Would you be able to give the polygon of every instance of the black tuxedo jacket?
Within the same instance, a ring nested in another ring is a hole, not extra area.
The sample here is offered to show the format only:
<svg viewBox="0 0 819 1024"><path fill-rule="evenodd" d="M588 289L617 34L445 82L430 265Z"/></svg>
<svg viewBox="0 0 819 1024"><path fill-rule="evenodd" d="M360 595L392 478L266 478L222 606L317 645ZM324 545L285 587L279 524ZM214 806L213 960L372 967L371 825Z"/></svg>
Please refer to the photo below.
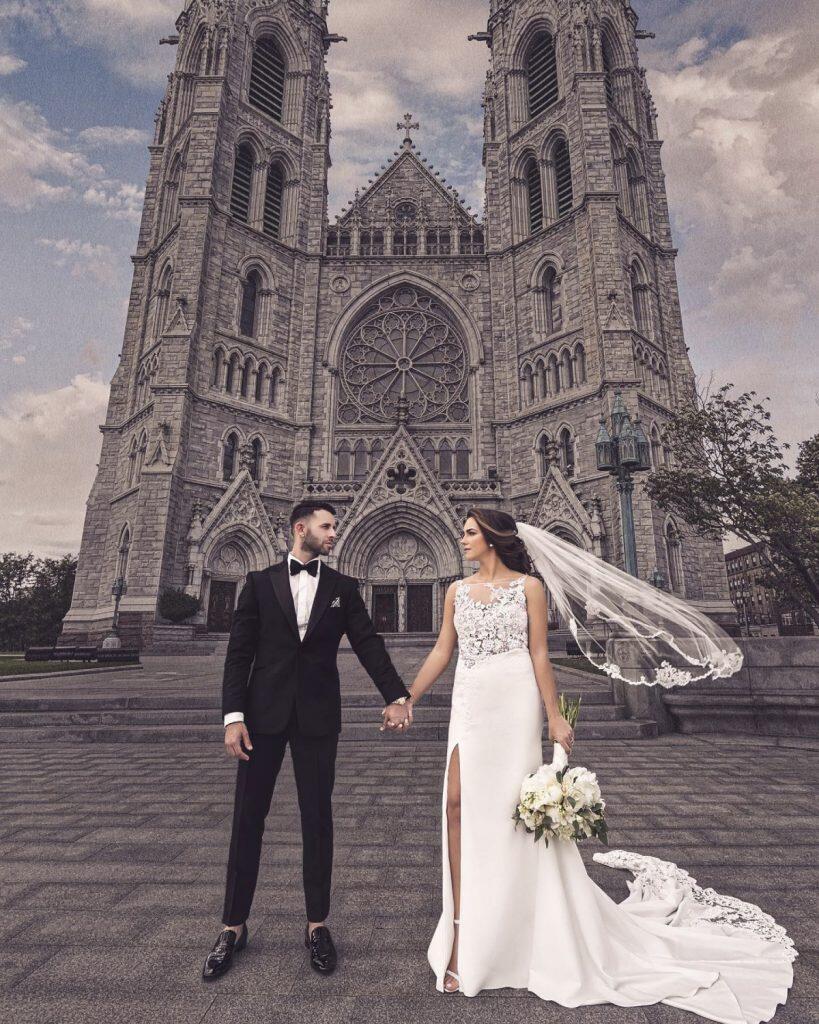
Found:
<svg viewBox="0 0 819 1024"><path fill-rule="evenodd" d="M295 705L299 728L303 735L321 736L341 732L340 682L336 661L341 638L346 632L354 652L388 704L408 694L367 612L355 579L341 574L322 562L318 585L304 641L300 637L290 584L287 560L263 570L249 573L233 618L223 676L223 715L242 711L249 730L264 733L279 733L286 729Z"/></svg>

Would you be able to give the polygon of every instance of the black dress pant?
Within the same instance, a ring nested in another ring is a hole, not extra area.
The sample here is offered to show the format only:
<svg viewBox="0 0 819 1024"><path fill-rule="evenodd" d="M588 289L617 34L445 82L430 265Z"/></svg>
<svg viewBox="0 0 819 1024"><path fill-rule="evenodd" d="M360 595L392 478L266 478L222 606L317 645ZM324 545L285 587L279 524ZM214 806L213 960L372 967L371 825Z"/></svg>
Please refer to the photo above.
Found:
<svg viewBox="0 0 819 1024"><path fill-rule="evenodd" d="M223 922L227 926L237 926L245 922L249 915L258 877L263 835L274 789L288 743L291 752L301 817L303 846L303 879L308 922L322 922L329 915L333 852L332 795L334 784L338 734L318 737L306 737L300 733L294 711L286 731L278 734L262 734L249 731L253 748L249 753L250 761L240 761L238 766L232 832L228 862Z"/></svg>

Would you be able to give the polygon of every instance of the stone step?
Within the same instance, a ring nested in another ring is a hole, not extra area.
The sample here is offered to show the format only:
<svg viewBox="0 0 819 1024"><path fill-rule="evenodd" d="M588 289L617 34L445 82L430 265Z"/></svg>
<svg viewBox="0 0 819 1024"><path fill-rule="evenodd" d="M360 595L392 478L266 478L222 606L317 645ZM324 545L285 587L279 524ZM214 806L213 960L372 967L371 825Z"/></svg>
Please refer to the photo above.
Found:
<svg viewBox="0 0 819 1024"><path fill-rule="evenodd" d="M111 726L125 726L140 728L156 725L171 724L180 726L211 725L219 721L219 709L214 706L206 709L181 709L159 708L150 710L136 709L93 709L20 711L8 712L0 716L0 726L29 730L42 727ZM582 722L618 721L627 718L624 705L588 705L582 718ZM381 706L370 704L343 708L343 720L345 724L371 724L379 720ZM421 706L418 712L419 724L448 724L451 709L446 705Z"/></svg>
<svg viewBox="0 0 819 1024"><path fill-rule="evenodd" d="M102 697L68 696L28 697L0 697L0 725L4 714L29 712L55 713L62 712L79 713L129 711L201 711L218 710L221 704L218 692L199 694L114 695ZM582 698L584 715L594 707L612 706L614 702L610 686L603 688L584 690L565 690L567 697ZM342 693L342 708L364 708L371 709L377 707L377 696L374 691L369 693ZM423 698L421 709L451 706L451 688L443 686Z"/></svg>
<svg viewBox="0 0 819 1024"><path fill-rule="evenodd" d="M216 724L196 724L188 725L171 723L147 725L79 725L63 724L26 728L24 742L164 743L217 743L221 742L222 728ZM404 737L387 736L379 732L375 723L352 722L344 727L342 741L371 743L377 740L407 742L444 742L447 737L447 723L418 724ZM580 722L577 729L577 740L616 740L650 738L657 736L657 723L635 720ZM22 737L19 728L9 727L5 718L0 729L0 744L19 745Z"/></svg>

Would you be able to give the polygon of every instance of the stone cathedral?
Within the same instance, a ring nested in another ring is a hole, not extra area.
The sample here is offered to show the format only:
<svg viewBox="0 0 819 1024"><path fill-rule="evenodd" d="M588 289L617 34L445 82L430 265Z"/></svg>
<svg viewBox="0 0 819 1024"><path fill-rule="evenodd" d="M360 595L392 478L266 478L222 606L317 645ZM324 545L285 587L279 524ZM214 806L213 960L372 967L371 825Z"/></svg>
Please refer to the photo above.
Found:
<svg viewBox="0 0 819 1024"><path fill-rule="evenodd" d="M478 219L421 153L419 125L408 115L398 124L397 149L330 224L327 185L331 159L331 88L325 54L344 38L328 32L328 0L190 0L176 24L176 65L158 111L121 361L113 378L98 473L89 497L73 603L63 625L63 640L96 640L111 628L113 581L127 581L119 626L126 641L151 645L162 591L179 587L201 600L196 633L225 633L245 575L281 559L288 547L287 517L294 502L308 496L330 501L339 513L339 539L331 563L357 579L379 630L423 635L439 628L446 586L468 572L458 542L469 506L498 507L559 534L622 568L625 552L616 481L596 468L595 443L601 415L609 418L617 393L646 436L655 467L666 459L659 431L673 410L692 399L693 373L683 335L656 114L637 54L638 19L627 0L491 0L487 29L470 38L489 49L484 111L485 214ZM718 619L731 613L720 542L697 536L652 505L638 476L633 494L638 576L645 580L659 570L670 588Z"/></svg>

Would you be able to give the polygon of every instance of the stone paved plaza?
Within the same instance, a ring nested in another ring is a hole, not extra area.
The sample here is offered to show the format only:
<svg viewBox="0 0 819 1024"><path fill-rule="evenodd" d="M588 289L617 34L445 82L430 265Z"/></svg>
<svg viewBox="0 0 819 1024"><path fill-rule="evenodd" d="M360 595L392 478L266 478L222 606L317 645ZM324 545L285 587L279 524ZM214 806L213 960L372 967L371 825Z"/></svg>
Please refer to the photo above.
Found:
<svg viewBox="0 0 819 1024"><path fill-rule="evenodd" d="M313 976L301 944L300 839L292 774L287 761L268 823L266 849L248 948L227 977L207 988L198 978L202 960L218 931L235 770L220 751L218 726L213 743L119 744L44 742L10 730L5 716L0 766L3 970L0 979L0 1020L24 1024L148 1024L227 1024L295 1022L469 1021L586 1024L687 1024L693 1016L667 1007L623 1010L608 1006L568 1010L508 990L471 999L438 995L424 956L439 901L440 786L445 746L379 735L374 723L372 743L341 744L336 799L337 850L332 925L339 946L340 968L331 980ZM775 1016L776 1024L810 1024L819 994L815 901L817 824L815 814L816 752L808 742L775 746L774 741L673 736L655 740L578 742L575 760L597 770L608 799L612 846L668 858L687 868L702 884L758 903L786 926L800 951L790 1003ZM583 852L594 878L617 900L626 896L626 874L591 864L592 846ZM6 682L18 692L27 684ZM114 686L112 674L100 689Z"/></svg>

